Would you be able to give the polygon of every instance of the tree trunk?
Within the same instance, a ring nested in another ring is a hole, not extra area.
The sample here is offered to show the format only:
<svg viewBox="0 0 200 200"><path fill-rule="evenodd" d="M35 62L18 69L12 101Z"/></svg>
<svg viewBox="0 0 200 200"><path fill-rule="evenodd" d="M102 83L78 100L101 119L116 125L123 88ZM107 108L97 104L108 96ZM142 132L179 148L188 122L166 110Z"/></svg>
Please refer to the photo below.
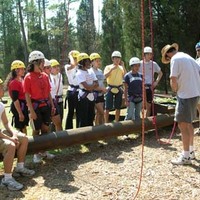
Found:
<svg viewBox="0 0 200 200"><path fill-rule="evenodd" d="M23 20L21 5L21 1L19 0L18 0L17 4L18 4L19 13L20 21L21 28L23 39L24 49L24 53L25 63L28 63L28 59L27 61L28 57L28 48L26 36L25 31Z"/></svg>

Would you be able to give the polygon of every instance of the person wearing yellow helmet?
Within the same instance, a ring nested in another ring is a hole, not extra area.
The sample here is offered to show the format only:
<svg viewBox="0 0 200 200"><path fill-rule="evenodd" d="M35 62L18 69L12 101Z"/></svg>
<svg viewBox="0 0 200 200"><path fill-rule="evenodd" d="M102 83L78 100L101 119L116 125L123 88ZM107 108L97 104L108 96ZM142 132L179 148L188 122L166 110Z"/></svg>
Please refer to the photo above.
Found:
<svg viewBox="0 0 200 200"><path fill-rule="evenodd" d="M23 188L23 184L20 183L15 180L12 175L12 170L14 161L15 153L17 156L17 163L15 168L14 169L15 174L21 175L24 176L32 176L36 173L35 172L34 170L27 169L24 165L26 153L27 152L28 140L27 136L23 133L17 130L17 131L13 129L9 122L5 111L5 107L3 103L1 101L0 104L0 152L3 156L4 176L1 180L1 184L2 186L6 186L9 190L18 191L16 190L21 190ZM0 100L3 96L4 94L3 83L3 82L0 78Z"/></svg>
<svg viewBox="0 0 200 200"><path fill-rule="evenodd" d="M80 123L79 122L79 127L92 126L93 126L94 116L95 118L95 112L94 108L95 104L94 90L99 87L98 82L98 78L97 80L96 76L92 70L90 70L90 65L91 63L88 54L84 53L80 53L77 59L78 65L78 70L76 74L77 81L79 85L79 89L78 98L79 99L78 104L78 111Z"/></svg>
<svg viewBox="0 0 200 200"><path fill-rule="evenodd" d="M58 112L60 116L61 120L61 124L62 123L63 115L63 77L61 73L60 72L60 63L55 59L51 59L50 61L51 65L51 69L50 80L53 81L54 86L51 90L52 98L53 98L55 103L56 103L56 107L58 108Z"/></svg>
<svg viewBox="0 0 200 200"><path fill-rule="evenodd" d="M55 128L56 131L61 131L62 129L62 124L60 115L59 110L59 109L56 98L55 97L55 92L57 89L53 79L51 77L51 69L52 71L51 62L47 59L45 59L44 67L43 71L48 75L51 87L51 94L54 104L56 110L54 115L51 116L51 119Z"/></svg>
<svg viewBox="0 0 200 200"><path fill-rule="evenodd" d="M25 65L22 61L18 60L16 60L12 62L11 67L11 77L8 83L8 86L9 94L12 100L11 107L11 111L13 115L13 121L15 128L26 134L27 133L26 126L28 126L29 122L28 112L28 108L26 104L25 95L23 88L24 79L25 71Z"/></svg>
<svg viewBox="0 0 200 200"><path fill-rule="evenodd" d="M92 53L91 55L90 53L91 67L92 65L91 69L95 74L98 80L98 82L99 86L95 89L94 94L95 92L95 106L96 110L95 121L95 125L99 125L104 123L104 104L105 100L104 99L104 95L106 92L107 91L104 85L105 76L104 75L101 69L100 70L101 64L101 56L97 53Z"/></svg>
<svg viewBox="0 0 200 200"><path fill-rule="evenodd" d="M78 116L79 116L77 107L78 103L78 90L79 86L76 78L76 74L78 67L78 65L77 58L80 53L80 52L76 50L71 50L68 55L70 62L71 63L67 64L64 66L66 75L68 80L68 88L65 101L65 105L67 102L68 108L68 113L67 113L65 129L72 129L73 127L73 119L75 111L76 111L76 127L78 127L79 121Z"/></svg>

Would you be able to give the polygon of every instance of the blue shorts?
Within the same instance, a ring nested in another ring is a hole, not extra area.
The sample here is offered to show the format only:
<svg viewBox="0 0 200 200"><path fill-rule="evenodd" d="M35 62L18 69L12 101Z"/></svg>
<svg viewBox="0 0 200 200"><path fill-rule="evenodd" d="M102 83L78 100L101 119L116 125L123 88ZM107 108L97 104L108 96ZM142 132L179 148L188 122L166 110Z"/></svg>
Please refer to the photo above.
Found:
<svg viewBox="0 0 200 200"><path fill-rule="evenodd" d="M177 102L175 112L175 116L174 120L178 122L181 122L192 123L196 116L196 109L199 98L199 97L190 98L186 99L184 99L177 97Z"/></svg>
<svg viewBox="0 0 200 200"><path fill-rule="evenodd" d="M121 109L122 101L122 96L123 94L120 90L117 94L113 94L111 91L108 91L105 96L105 108L106 110L110 110L114 108L115 109L119 110Z"/></svg>

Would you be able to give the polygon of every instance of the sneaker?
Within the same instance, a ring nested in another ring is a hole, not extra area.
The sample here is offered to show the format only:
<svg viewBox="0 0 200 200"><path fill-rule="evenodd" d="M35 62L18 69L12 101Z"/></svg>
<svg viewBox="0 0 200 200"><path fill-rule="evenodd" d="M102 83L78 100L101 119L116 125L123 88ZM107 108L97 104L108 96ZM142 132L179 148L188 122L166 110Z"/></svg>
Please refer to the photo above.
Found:
<svg viewBox="0 0 200 200"><path fill-rule="evenodd" d="M192 151L190 153L190 158L191 160L195 160L196 158L195 157L195 153L196 152Z"/></svg>
<svg viewBox="0 0 200 200"><path fill-rule="evenodd" d="M180 157L176 158L178 159L173 159L171 162L172 164L177 165L186 165L193 164L191 162L191 158L189 157L190 158L185 158L181 153Z"/></svg>
<svg viewBox="0 0 200 200"><path fill-rule="evenodd" d="M50 160L55 158L55 155L50 153L47 151L45 152L40 154L42 157Z"/></svg>
<svg viewBox="0 0 200 200"><path fill-rule="evenodd" d="M27 177L32 176L36 173L35 172L34 170L30 170L30 169L23 167L25 168L19 168L15 167L14 172L14 173L18 174L22 176L27 176Z"/></svg>
<svg viewBox="0 0 200 200"><path fill-rule="evenodd" d="M10 178L7 180L6 181L4 177L1 182L1 185L5 186L10 190L16 190L14 191L21 190L23 187L23 185L18 182L13 178Z"/></svg>
<svg viewBox="0 0 200 200"><path fill-rule="evenodd" d="M42 156L39 154L34 154L33 158L33 162L36 163L41 163L42 161Z"/></svg>

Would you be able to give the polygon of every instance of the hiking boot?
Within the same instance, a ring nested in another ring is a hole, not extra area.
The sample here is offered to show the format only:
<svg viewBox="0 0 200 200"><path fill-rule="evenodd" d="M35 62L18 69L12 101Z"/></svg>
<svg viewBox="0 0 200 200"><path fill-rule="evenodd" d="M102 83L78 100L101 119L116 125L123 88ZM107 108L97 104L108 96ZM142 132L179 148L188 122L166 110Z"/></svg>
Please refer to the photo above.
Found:
<svg viewBox="0 0 200 200"><path fill-rule="evenodd" d="M175 165L188 165L193 164L191 162L191 158L189 157L190 158L183 157L185 156L181 154L180 157L177 158L172 160L171 163Z"/></svg>
<svg viewBox="0 0 200 200"><path fill-rule="evenodd" d="M47 151L43 153L40 153L40 154L42 157L43 158L49 159L50 160L56 157L55 156L55 155L50 153Z"/></svg>
<svg viewBox="0 0 200 200"><path fill-rule="evenodd" d="M6 181L4 177L1 182L1 185L6 186L9 190L18 191L16 190L21 190L23 187L23 185L18 182L13 178L11 178L7 179Z"/></svg>
<svg viewBox="0 0 200 200"><path fill-rule="evenodd" d="M190 154L190 158L191 160L195 160L196 158L195 159L195 155L194 151L191 151Z"/></svg>
<svg viewBox="0 0 200 200"><path fill-rule="evenodd" d="M34 154L33 158L33 162L37 164L42 162L42 156L39 154Z"/></svg>
<svg viewBox="0 0 200 200"><path fill-rule="evenodd" d="M35 173L35 171L33 170L28 169L24 167L25 168L18 168L16 166L13 173L16 174L18 174L22 176L25 176L29 177L34 175Z"/></svg>

